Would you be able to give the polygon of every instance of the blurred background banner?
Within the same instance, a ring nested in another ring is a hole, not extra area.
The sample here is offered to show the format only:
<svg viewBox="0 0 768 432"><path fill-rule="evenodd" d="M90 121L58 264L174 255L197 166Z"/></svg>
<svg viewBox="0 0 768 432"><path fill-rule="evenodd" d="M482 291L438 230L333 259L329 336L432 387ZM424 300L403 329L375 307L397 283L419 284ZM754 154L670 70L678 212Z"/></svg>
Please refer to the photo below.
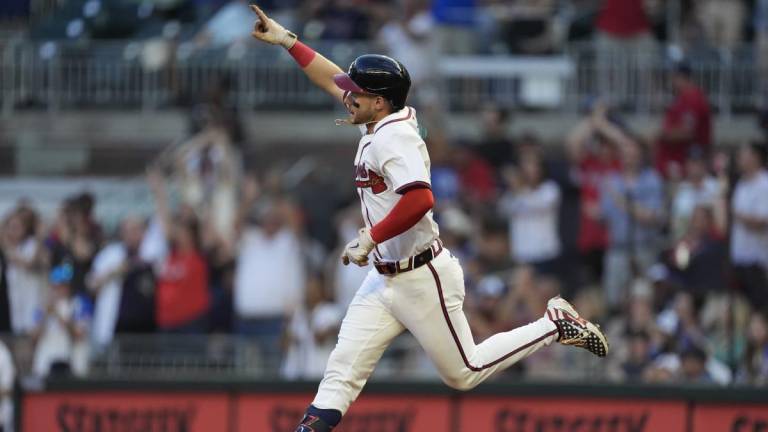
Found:
<svg viewBox="0 0 768 432"><path fill-rule="evenodd" d="M372 395L360 398L345 416L344 426L339 425L338 430L347 431L372 429L393 430L451 430L452 418L451 410L456 408L447 396L416 395L405 397L396 395ZM291 395L274 394L256 395L248 395L238 398L238 430L247 430L255 428L261 430L290 430L295 424L297 416L301 417L307 406L307 401L313 398L313 392L307 392Z"/></svg>
<svg viewBox="0 0 768 432"><path fill-rule="evenodd" d="M229 401L225 394L203 394L181 395L172 393L136 392L128 393L99 392L90 394L50 393L29 396L24 399L24 410L26 414L23 421L23 430L76 431L93 431L97 430L110 431L126 430L139 431L181 431L232 430L229 424Z"/></svg>
<svg viewBox="0 0 768 432"><path fill-rule="evenodd" d="M434 385L407 383L398 386L373 386L349 411L338 431L376 430L383 432L412 432L425 430L493 432L530 432L546 430L645 432L661 430L703 432L760 430L768 419L768 401L764 395L741 393L735 390L703 391L694 387L649 389L635 387L626 389L616 386L595 386L593 394L580 394L576 386L544 384L537 386L501 385L495 384L484 387L479 394L453 393ZM196 385L143 383L103 385L73 384L65 391L67 384L58 383L56 391L28 394L24 398L24 429L76 432L95 431L204 431L212 429L239 432L255 430L271 432L290 430L306 408L307 400L312 398L314 383L297 383L281 386L277 383L234 386L208 381L208 386L219 390L193 389Z"/></svg>
<svg viewBox="0 0 768 432"><path fill-rule="evenodd" d="M481 397L475 398L462 405L462 430L500 431L513 430L531 431L549 428L561 428L565 430L594 429L611 429L627 431L678 430L688 430L686 421L687 409L685 401L662 401L607 399L567 398L554 396L550 398L499 398Z"/></svg>

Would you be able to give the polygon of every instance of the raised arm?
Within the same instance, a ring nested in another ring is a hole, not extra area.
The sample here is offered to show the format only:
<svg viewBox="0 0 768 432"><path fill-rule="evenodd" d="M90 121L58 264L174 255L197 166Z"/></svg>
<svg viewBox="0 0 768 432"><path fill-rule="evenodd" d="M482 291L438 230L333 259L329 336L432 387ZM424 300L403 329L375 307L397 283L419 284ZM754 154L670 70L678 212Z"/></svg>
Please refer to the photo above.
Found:
<svg viewBox="0 0 768 432"><path fill-rule="evenodd" d="M615 144L621 149L625 148L632 145L632 138L621 128L612 123L608 118L608 106L601 104L594 110L591 119L595 131L599 132L609 140Z"/></svg>
<svg viewBox="0 0 768 432"><path fill-rule="evenodd" d="M338 66L317 52L300 42L295 34L287 30L278 23L269 17L256 5L249 5L258 17L251 35L256 39L270 44L279 45L285 48L297 62L303 71L314 84L339 101L343 102L344 92L334 84L334 74L344 73Z"/></svg>
<svg viewBox="0 0 768 432"><path fill-rule="evenodd" d="M590 118L587 117L581 120L568 134L565 141L567 155L571 162L578 163L584 158L586 151L585 149L588 141L592 136L594 132L594 127Z"/></svg>
<svg viewBox="0 0 768 432"><path fill-rule="evenodd" d="M156 214L164 235L166 239L170 239L172 226L172 217L168 202L168 196L164 181L165 181L160 171L154 168L150 168L147 172L147 180L155 202L156 210Z"/></svg>

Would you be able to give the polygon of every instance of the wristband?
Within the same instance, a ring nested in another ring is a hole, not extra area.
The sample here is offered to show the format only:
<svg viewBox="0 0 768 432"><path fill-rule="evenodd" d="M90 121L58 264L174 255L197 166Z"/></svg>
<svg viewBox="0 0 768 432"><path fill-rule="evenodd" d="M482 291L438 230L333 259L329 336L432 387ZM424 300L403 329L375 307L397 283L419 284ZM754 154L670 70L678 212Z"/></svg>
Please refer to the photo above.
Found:
<svg viewBox="0 0 768 432"><path fill-rule="evenodd" d="M297 35L295 33L286 30L281 42L280 41L280 45L289 50L294 46L298 39Z"/></svg>
<svg viewBox="0 0 768 432"><path fill-rule="evenodd" d="M296 40L294 44L288 51L289 53L299 65L303 68L307 67L310 63L316 56L316 52L311 48L307 46L300 41Z"/></svg>

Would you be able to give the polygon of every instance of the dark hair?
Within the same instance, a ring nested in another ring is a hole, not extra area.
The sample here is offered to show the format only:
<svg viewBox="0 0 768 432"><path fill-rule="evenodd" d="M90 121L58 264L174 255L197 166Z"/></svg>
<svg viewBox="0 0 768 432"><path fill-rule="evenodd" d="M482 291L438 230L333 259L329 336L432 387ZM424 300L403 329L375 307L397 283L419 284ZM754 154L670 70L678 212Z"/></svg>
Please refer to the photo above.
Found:
<svg viewBox="0 0 768 432"><path fill-rule="evenodd" d="M549 174L545 165L542 155L537 152L530 152L524 154L520 156L518 163L522 172L522 164L526 162L531 162L537 165L539 172L539 177L535 186L539 186L544 183L547 179Z"/></svg>
<svg viewBox="0 0 768 432"><path fill-rule="evenodd" d="M202 251L202 242L200 232L200 225L198 219L195 217L179 217L178 220L180 227L188 231L192 238L193 247L198 251ZM178 245L174 244L171 246L175 249Z"/></svg>
<svg viewBox="0 0 768 432"><path fill-rule="evenodd" d="M687 78L691 77L693 73L693 69L691 63L687 60L684 59L674 62L672 69L675 74L681 75Z"/></svg>
<svg viewBox="0 0 768 432"><path fill-rule="evenodd" d="M508 222L495 215L490 214L482 215L481 227L481 231L483 235L489 235L506 234L508 229Z"/></svg>
<svg viewBox="0 0 768 432"><path fill-rule="evenodd" d="M751 316L756 316L763 320L767 325L768 323L768 307L764 307L762 308L757 308L752 312Z"/></svg>
<svg viewBox="0 0 768 432"><path fill-rule="evenodd" d="M511 114L509 109L505 107L497 105L493 105L491 109L495 112L498 117L499 121L499 123L504 124L508 122L510 118Z"/></svg>
<svg viewBox="0 0 768 432"><path fill-rule="evenodd" d="M95 203L95 199L92 193L88 192L84 192L78 196L78 201L80 206L83 211L87 214L91 213L93 209Z"/></svg>
<svg viewBox="0 0 768 432"><path fill-rule="evenodd" d="M753 141L748 144L748 146L752 153L758 157L761 166L765 166L768 159L768 145L764 142L757 141Z"/></svg>
<svg viewBox="0 0 768 432"><path fill-rule="evenodd" d="M185 222L186 228L190 231L195 249L200 250L202 247L201 233L200 224L197 218L189 218Z"/></svg>
<svg viewBox="0 0 768 432"><path fill-rule="evenodd" d="M685 347L680 354L680 359L689 358L694 358L699 360L702 362L706 362L707 358L707 354L705 350L701 347L696 344L692 343Z"/></svg>
<svg viewBox="0 0 768 432"><path fill-rule="evenodd" d="M23 237L26 238L33 236L36 232L39 221L39 217L37 213L31 208L27 206L21 206L15 212L17 217L19 217L23 228Z"/></svg>
<svg viewBox="0 0 768 432"><path fill-rule="evenodd" d="M764 107L758 114L758 124L762 129L767 130L768 130L768 107Z"/></svg>

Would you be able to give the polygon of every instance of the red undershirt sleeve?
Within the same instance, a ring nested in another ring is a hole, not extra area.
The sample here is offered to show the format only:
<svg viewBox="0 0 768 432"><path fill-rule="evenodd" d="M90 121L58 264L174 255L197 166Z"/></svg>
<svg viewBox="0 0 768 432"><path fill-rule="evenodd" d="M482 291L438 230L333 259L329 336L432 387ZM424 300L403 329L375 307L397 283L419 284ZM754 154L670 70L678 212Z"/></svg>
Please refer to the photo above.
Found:
<svg viewBox="0 0 768 432"><path fill-rule="evenodd" d="M383 220L371 228L371 237L376 243L380 243L390 239L406 231L417 223L434 205L434 198L431 191L427 186L419 187L409 188Z"/></svg>
<svg viewBox="0 0 768 432"><path fill-rule="evenodd" d="M315 57L317 53L311 48L307 46L300 41L296 41L292 48L288 50L289 54L292 56L302 69L307 67L312 61Z"/></svg>

